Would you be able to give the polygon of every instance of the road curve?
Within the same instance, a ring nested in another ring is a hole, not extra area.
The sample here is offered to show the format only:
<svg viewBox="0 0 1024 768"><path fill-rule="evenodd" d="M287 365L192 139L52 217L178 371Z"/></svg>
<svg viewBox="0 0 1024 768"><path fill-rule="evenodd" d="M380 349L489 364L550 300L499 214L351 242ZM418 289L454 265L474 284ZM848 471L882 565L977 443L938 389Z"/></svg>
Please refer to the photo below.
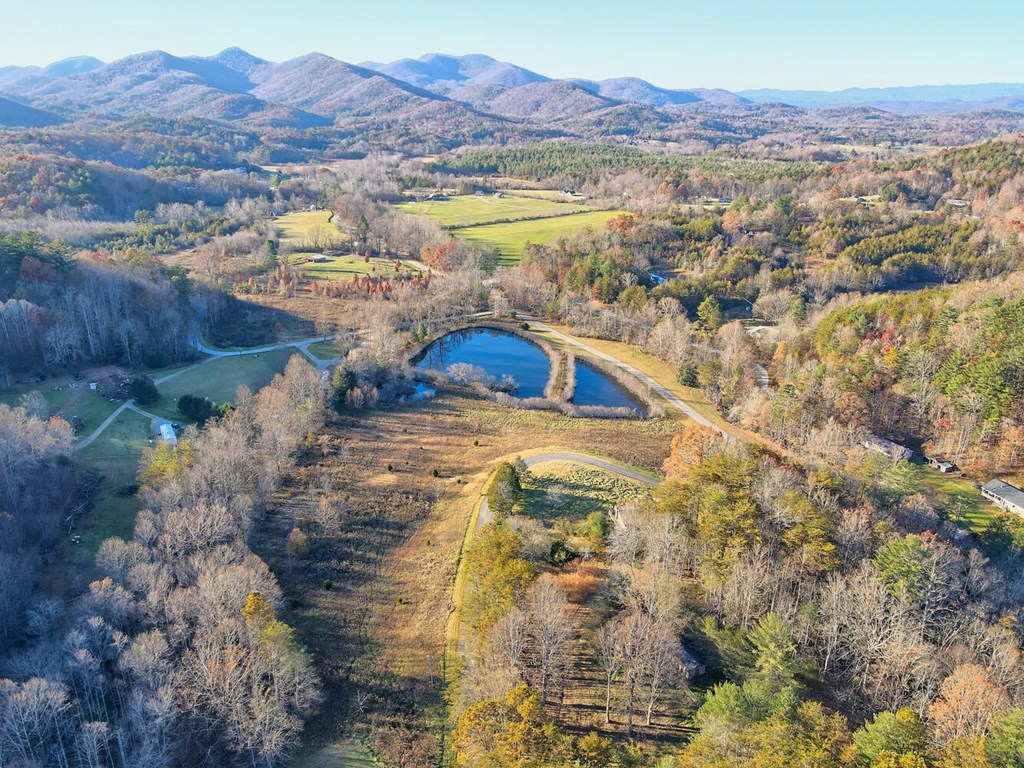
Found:
<svg viewBox="0 0 1024 768"><path fill-rule="evenodd" d="M642 483L651 487L658 485L661 480L634 469L594 456L572 452L549 452L526 457L523 460L527 467L550 461L569 461L588 465ZM478 529L492 521L493 515L485 494L481 501L476 527Z"/></svg>
<svg viewBox="0 0 1024 768"><path fill-rule="evenodd" d="M576 339L559 332L542 322L530 318L531 325L554 336L562 341L585 351L616 366L642 382L656 392L672 406L700 425L713 429L728 439L732 437L720 427L700 414L681 399L651 377L625 362L592 347Z"/></svg>
<svg viewBox="0 0 1024 768"><path fill-rule="evenodd" d="M76 442L72 447L72 451L77 451L86 447L90 444L125 410L133 407L133 400L128 400L122 404L114 411L88 436Z"/></svg>

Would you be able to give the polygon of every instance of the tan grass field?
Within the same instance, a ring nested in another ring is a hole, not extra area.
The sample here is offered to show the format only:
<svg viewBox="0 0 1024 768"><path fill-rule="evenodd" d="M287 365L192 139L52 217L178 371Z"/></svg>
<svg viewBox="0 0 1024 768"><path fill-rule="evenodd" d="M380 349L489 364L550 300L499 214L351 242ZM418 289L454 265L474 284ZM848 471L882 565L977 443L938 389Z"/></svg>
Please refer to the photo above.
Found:
<svg viewBox="0 0 1024 768"><path fill-rule="evenodd" d="M453 608L451 600L460 550L486 479L502 457L554 447L600 454L632 466L657 472L673 438L685 421L674 418L655 421L575 420L548 412L511 410L455 391L423 403L345 417L328 430L315 455L280 496L260 530L254 547L278 575L293 604L286 614L309 646L329 697L319 717L308 726L307 755L335 745L360 697L415 698L424 708L424 729L439 733L446 728L441 697L441 677L446 661L446 631ZM283 546L287 532L297 525L314 537L309 557L289 570ZM343 511L338 530L325 535L311 519L319 498L332 497ZM325 578L332 580L332 590L322 589Z"/></svg>

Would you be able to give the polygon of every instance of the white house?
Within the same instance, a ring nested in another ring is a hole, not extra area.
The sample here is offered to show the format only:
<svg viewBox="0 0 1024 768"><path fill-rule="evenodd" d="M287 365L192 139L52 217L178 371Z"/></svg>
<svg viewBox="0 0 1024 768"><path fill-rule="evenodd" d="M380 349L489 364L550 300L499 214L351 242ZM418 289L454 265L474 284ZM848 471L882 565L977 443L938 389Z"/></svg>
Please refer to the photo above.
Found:
<svg viewBox="0 0 1024 768"><path fill-rule="evenodd" d="M998 479L994 479L981 487L982 494L1002 508L1024 516L1024 490Z"/></svg>

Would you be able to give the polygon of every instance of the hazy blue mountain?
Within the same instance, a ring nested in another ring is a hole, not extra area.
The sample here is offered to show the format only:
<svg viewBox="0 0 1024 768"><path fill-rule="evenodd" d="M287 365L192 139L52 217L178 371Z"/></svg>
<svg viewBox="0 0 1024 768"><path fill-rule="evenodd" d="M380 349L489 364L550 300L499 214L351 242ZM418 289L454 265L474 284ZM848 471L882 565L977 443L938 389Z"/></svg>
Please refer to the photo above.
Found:
<svg viewBox="0 0 1024 768"><path fill-rule="evenodd" d="M396 122L442 137L502 131L508 120L542 129L547 122L560 127L629 134L632 124L649 126L684 120L699 128L703 120L714 131L713 114L750 108L767 109L876 108L891 112L943 112L982 109L1006 112L1024 111L1024 84L986 84L822 91L754 90L738 94L719 89L666 89L632 76L600 81L553 79L514 64L478 54L459 56L435 54L383 64L352 65L317 52L276 64L234 46L210 57L179 57L159 50L136 54L108 64L84 55L40 67L0 67L0 91L4 96L5 120L34 124L85 115L118 119L190 117L242 123L253 127L311 127L338 124L354 130L384 128ZM761 120L783 120L768 113L758 113Z"/></svg>
<svg viewBox="0 0 1024 768"><path fill-rule="evenodd" d="M658 107L675 106L698 103L735 104L742 103L746 100L728 91L717 89L693 89L681 90L661 88L639 78L623 77L600 81L576 80L574 82L604 97L626 102L633 102Z"/></svg>
<svg viewBox="0 0 1024 768"><path fill-rule="evenodd" d="M88 72L104 66L104 62L97 58L90 56L79 56L68 58L51 64L43 68L42 72L45 76L56 78Z"/></svg>
<svg viewBox="0 0 1024 768"><path fill-rule="evenodd" d="M214 58L180 58L161 51L153 51L127 57L84 73L57 78L28 77L7 85L6 90L38 107L69 113L87 112L132 117L146 114L173 117L187 116L230 121L243 121L258 125L287 125L305 127L330 123L325 118L278 104L271 104L247 92L254 86L247 75Z"/></svg>
<svg viewBox="0 0 1024 768"><path fill-rule="evenodd" d="M61 119L57 116L19 103L5 98L0 97L0 125L16 127L40 127L54 125L60 123Z"/></svg>
<svg viewBox="0 0 1024 768"><path fill-rule="evenodd" d="M601 97L619 102L628 102L658 107L676 106L695 103L733 104L745 101L728 91L703 89L677 90L661 88L639 78L625 77L599 81L580 79L553 79L516 65L479 54L452 56L441 54L428 54L418 59L404 59L385 64L367 62L364 66L384 73L409 84L479 106L503 96L505 101L527 103L546 90L533 88L517 96L504 96L506 90L546 83L570 83ZM565 88L549 88L547 92L573 96L574 101L579 102L579 95ZM516 106L510 112L522 112Z"/></svg>
<svg viewBox="0 0 1024 768"><path fill-rule="evenodd" d="M313 53L278 64L268 64L253 72L254 87L252 93L261 98L328 116L335 116L342 113L364 114L377 112L397 114L430 102L446 101L442 96L410 85L375 71L349 64L319 53Z"/></svg>
<svg viewBox="0 0 1024 768"><path fill-rule="evenodd" d="M4 88L8 84L30 76L38 76L42 74L42 68L37 66L4 66L0 68L0 88Z"/></svg>
<svg viewBox="0 0 1024 768"><path fill-rule="evenodd" d="M780 102L803 107L816 108L839 105L867 104L884 108L885 104L902 105L908 111L924 110L926 104L943 105L942 109L955 110L977 108L985 103L1024 95L1024 83L990 83L965 85L931 85L879 88L851 88L838 91L759 89L740 91L738 95L756 102Z"/></svg>
<svg viewBox="0 0 1024 768"><path fill-rule="evenodd" d="M6 66L0 67L0 89L4 88L7 84L30 78L37 83L42 81L91 71L105 65L102 61L94 57L88 56L78 56L52 63L44 67L36 66Z"/></svg>
<svg viewBox="0 0 1024 768"><path fill-rule="evenodd" d="M266 60L253 55L237 47L230 47L207 59L249 77L254 71L271 63Z"/></svg>
<svg viewBox="0 0 1024 768"><path fill-rule="evenodd" d="M425 55L417 59L405 59L385 64L369 62L365 66L417 87L441 93L446 93L457 88L481 85L493 85L513 87L546 81L550 79L529 70L507 62L501 62L489 56L478 54L455 56L434 53Z"/></svg>
<svg viewBox="0 0 1024 768"><path fill-rule="evenodd" d="M578 118L596 111L616 106L618 102L601 96L577 84L567 81L547 81L512 87L490 84L480 84L472 85L450 92L451 97L470 104L482 111L517 120L556 121Z"/></svg>
<svg viewBox="0 0 1024 768"><path fill-rule="evenodd" d="M693 103L701 101L699 97L687 91L672 91L659 88L641 78L623 77L601 81L583 80L574 80L573 82L586 89L605 97L621 101L628 101L660 106L675 105Z"/></svg>

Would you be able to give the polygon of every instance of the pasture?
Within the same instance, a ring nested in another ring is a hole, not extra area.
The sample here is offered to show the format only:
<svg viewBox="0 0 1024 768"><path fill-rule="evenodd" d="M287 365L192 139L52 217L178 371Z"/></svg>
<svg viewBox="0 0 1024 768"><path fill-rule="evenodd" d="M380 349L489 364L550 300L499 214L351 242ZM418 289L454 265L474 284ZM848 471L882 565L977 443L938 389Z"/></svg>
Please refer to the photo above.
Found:
<svg viewBox="0 0 1024 768"><path fill-rule="evenodd" d="M23 406L23 400L30 392L35 391L42 395L47 407L45 416L55 416L60 414L68 421L75 417L81 418L85 423L83 434L88 434L115 410L120 403L112 403L106 399L97 391L90 390L85 381L77 382L75 389L70 389L71 377L63 376L0 395L0 402L11 407ZM61 386L62 389L54 391L52 386Z"/></svg>
<svg viewBox="0 0 1024 768"><path fill-rule="evenodd" d="M452 234L476 245L496 250L500 254L499 264L506 266L513 265L520 260L528 244L553 245L560 237L567 236L588 228L602 228L610 220L621 214L621 211L589 211L583 213L506 223L488 224L450 230Z"/></svg>
<svg viewBox="0 0 1024 768"><path fill-rule="evenodd" d="M311 280L332 281L348 281L354 275L390 276L396 274L395 263L400 262L399 274L420 274L421 270L406 261L389 258L373 257L367 262L363 256L351 254L336 256L328 256L325 262L304 261L295 265Z"/></svg>
<svg viewBox="0 0 1024 768"><path fill-rule="evenodd" d="M463 195L444 200L430 200L397 204L396 208L408 214L426 216L441 226L448 228L459 228L491 223L539 219L589 211L588 207L577 204L556 202L552 199L506 195L500 198L493 195Z"/></svg>
<svg viewBox="0 0 1024 768"><path fill-rule="evenodd" d="M317 252L328 247L336 247L346 239L335 225L331 223L332 212L327 210L299 211L288 213L276 218L273 223L277 230L281 244L296 252Z"/></svg>
<svg viewBox="0 0 1024 768"><path fill-rule="evenodd" d="M111 536L131 539L136 515L141 506L140 501L134 494L134 486L144 452L156 443L152 422L149 418L130 410L125 410L95 440L77 454L86 467L99 473L102 477L90 510L79 519L73 532L81 536L80 544L68 546L67 558L73 567L73 576L88 583L94 572L94 557L101 543Z"/></svg>
<svg viewBox="0 0 1024 768"><path fill-rule="evenodd" d="M185 394L206 397L217 403L233 401L238 387L244 385L254 392L270 383L275 375L283 371L289 359L294 355L304 357L298 350L286 348L253 355L228 356L210 360L158 386L161 397L156 403L144 407L146 411L173 421L185 421L177 410L176 399Z"/></svg>

